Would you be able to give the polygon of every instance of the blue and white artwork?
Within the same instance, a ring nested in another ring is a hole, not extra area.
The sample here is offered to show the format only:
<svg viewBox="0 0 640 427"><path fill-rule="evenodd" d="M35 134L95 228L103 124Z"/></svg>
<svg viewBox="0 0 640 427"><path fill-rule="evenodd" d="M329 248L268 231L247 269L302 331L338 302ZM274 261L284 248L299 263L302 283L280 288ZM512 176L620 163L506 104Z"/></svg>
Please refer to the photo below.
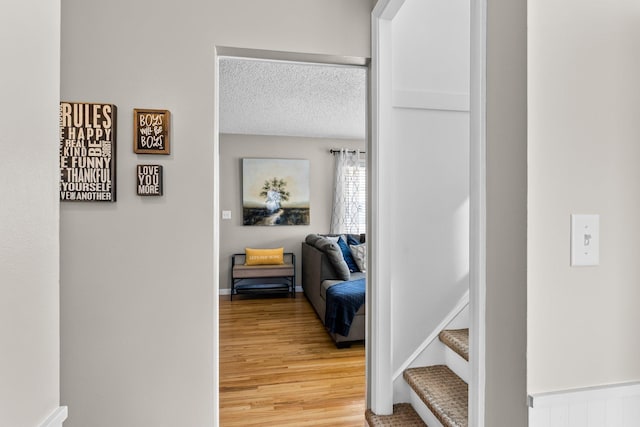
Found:
<svg viewBox="0 0 640 427"><path fill-rule="evenodd" d="M309 225L310 221L309 164L309 160L293 159L245 158L243 162L243 225Z"/></svg>

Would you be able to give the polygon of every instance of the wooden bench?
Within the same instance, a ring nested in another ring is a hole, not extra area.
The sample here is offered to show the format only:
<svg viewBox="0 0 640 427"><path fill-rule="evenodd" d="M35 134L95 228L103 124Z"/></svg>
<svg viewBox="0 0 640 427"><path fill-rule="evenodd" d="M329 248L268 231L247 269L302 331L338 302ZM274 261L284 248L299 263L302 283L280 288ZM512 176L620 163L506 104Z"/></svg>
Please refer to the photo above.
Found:
<svg viewBox="0 0 640 427"><path fill-rule="evenodd" d="M295 298L295 254L287 251L284 255L284 264L270 265L245 265L245 253L232 254L231 259L231 290L230 299L232 300L234 295L245 293L284 292L292 294L290 295Z"/></svg>

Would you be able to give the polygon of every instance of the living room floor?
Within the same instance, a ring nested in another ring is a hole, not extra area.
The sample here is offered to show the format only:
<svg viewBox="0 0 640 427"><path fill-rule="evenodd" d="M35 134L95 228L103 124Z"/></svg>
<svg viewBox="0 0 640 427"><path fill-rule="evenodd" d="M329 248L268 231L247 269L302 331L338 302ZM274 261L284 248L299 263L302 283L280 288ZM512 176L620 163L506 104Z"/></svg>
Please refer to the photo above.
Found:
<svg viewBox="0 0 640 427"><path fill-rule="evenodd" d="M303 294L297 294L296 298L282 297L260 297L250 298L239 296L230 301L228 296L220 297L220 427L252 426L363 426L365 407L365 344L355 344L345 349L337 349Z"/></svg>

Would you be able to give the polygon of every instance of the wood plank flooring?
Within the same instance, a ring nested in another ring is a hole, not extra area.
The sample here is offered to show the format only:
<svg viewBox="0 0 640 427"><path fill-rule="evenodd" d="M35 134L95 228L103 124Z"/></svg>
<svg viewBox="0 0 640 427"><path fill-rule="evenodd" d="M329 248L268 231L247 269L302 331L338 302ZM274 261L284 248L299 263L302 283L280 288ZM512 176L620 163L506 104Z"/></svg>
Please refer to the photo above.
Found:
<svg viewBox="0 0 640 427"><path fill-rule="evenodd" d="M228 297L220 297L220 427L251 426L363 426L365 407L365 359L364 344L357 344L347 349L336 348L304 295L298 294L295 299L283 297L236 298L231 302Z"/></svg>

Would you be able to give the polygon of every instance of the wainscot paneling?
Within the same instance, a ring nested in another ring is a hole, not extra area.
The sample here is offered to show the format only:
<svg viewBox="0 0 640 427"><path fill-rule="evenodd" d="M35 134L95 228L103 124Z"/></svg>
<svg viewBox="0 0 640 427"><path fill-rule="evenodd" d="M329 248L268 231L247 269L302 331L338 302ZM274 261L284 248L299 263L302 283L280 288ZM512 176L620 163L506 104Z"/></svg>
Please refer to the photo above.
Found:
<svg viewBox="0 0 640 427"><path fill-rule="evenodd" d="M529 427L635 427L640 426L640 382L589 388L561 392L545 393L529 396Z"/></svg>

